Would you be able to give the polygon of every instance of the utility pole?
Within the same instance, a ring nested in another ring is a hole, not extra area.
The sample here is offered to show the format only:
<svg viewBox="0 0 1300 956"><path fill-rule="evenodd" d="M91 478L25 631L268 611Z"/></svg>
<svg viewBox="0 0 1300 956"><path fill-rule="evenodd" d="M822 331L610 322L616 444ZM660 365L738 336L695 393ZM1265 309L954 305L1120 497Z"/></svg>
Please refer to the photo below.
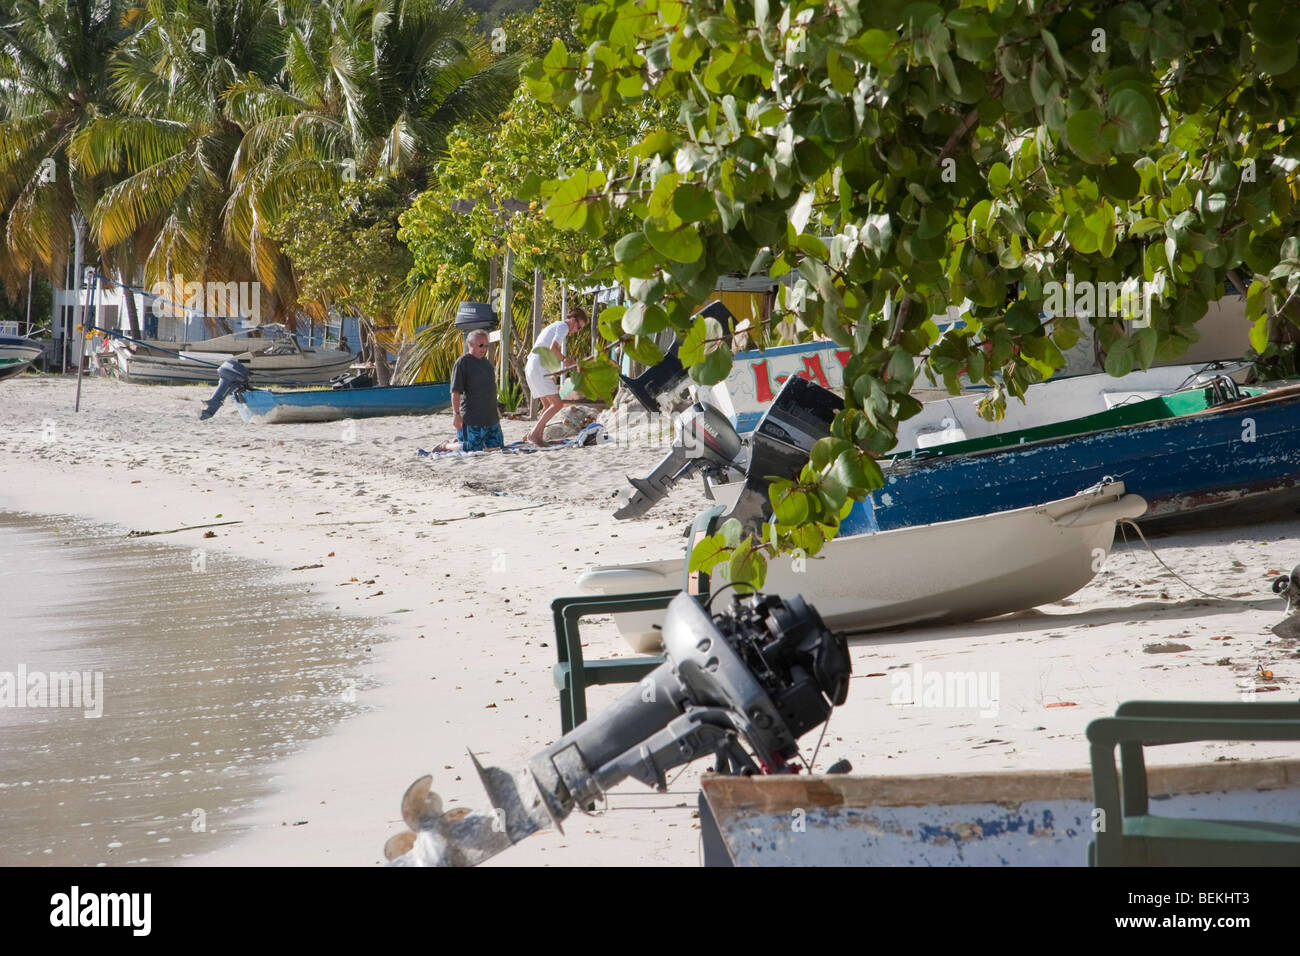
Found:
<svg viewBox="0 0 1300 956"><path fill-rule="evenodd" d="M511 334L513 322L511 305L512 289L513 250L507 245L505 258L502 294L500 345L501 349L498 382L499 389L504 390L508 384Z"/></svg>

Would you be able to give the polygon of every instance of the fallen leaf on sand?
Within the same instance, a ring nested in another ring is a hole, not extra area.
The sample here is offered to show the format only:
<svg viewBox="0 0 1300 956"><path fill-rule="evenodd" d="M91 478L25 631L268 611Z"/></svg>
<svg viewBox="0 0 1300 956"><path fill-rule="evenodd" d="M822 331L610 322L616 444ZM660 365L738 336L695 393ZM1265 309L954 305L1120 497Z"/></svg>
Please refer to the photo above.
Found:
<svg viewBox="0 0 1300 956"><path fill-rule="evenodd" d="M1077 706L1076 702L1063 701L1050 703L1045 705L1046 708L1056 708Z"/></svg>

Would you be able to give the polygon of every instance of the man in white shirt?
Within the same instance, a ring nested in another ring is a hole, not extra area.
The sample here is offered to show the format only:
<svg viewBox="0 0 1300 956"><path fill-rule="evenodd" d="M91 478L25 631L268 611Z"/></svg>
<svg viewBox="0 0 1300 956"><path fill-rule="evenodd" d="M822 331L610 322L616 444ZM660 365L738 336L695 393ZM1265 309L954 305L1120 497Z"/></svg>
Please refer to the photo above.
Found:
<svg viewBox="0 0 1300 956"><path fill-rule="evenodd" d="M557 378L558 373L548 373L537 355L530 353L525 369L525 375L531 396L541 402L542 410L537 424L527 436L527 440L538 446L545 446L544 434L546 426L562 406ZM580 307L574 307L567 313L566 318L548 325L539 335L532 348L549 348L561 362L562 372L576 367L576 363L566 362L564 349L568 335L582 330L588 323L587 313Z"/></svg>

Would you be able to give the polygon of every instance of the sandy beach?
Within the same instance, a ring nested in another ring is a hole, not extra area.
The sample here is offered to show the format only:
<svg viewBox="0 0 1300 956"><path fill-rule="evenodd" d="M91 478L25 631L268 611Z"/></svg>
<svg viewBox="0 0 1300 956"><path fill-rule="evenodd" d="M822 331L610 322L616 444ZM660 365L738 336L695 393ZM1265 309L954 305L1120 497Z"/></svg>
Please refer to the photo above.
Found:
<svg viewBox="0 0 1300 956"><path fill-rule="evenodd" d="M687 482L643 520L616 523L608 514L625 473L645 474L665 450L644 440L541 453L427 461L415 453L451 436L450 414L302 425L245 425L229 402L213 421L198 422L198 407L211 388L147 386L87 378L76 414L73 379L26 375L3 384L9 414L0 434L0 511L83 516L115 535L238 521L165 536L170 545L280 566L300 591L333 613L366 618L375 637L357 692L358 711L274 766L274 793L231 819L208 820L221 844L190 859L198 864L369 865L381 863L383 840L402 827L397 804L408 783L428 772L445 801L477 808L485 802L466 752L511 770L559 733L550 606L588 566L671 557L681 552L683 526L705 502L698 483ZM1271 523L1150 539L1163 561L1209 598L1171 576L1140 543L1117 544L1105 568L1089 586L1063 602L993 621L883 635L853 645L854 676L846 705L834 712L816 769L846 757L860 775L1087 767L1086 724L1128 699L1231 700L1253 690L1265 699L1296 699L1300 641L1283 628L1284 603L1269 591L1270 578L1300 562L1300 518ZM610 796L608 811L532 838L493 861L502 865L695 865L699 838L694 812L700 762L675 779L666 795L626 782ZM907 667L995 673L999 691L994 712L891 704L892 674ZM1154 749L1151 763L1300 756L1293 744L1203 744ZM584 627L592 659L631 655L607 619ZM592 713L621 690L605 686L588 694ZM935 556L937 570L944 560L996 560L996 555ZM507 441L523 437L527 423L505 422Z"/></svg>

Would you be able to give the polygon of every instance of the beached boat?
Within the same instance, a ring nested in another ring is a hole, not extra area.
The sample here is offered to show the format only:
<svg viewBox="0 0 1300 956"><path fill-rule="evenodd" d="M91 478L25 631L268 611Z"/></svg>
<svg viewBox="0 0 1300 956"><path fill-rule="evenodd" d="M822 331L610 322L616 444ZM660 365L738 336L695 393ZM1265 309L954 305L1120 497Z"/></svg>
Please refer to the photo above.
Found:
<svg viewBox="0 0 1300 956"><path fill-rule="evenodd" d="M118 334L112 337L121 376L128 381L168 384L217 383L218 368L224 361L235 359L248 368L253 386L323 384L348 371L355 360L355 354L334 349L303 347L282 325L266 325L198 342L166 343L148 340L131 340Z"/></svg>
<svg viewBox="0 0 1300 956"><path fill-rule="evenodd" d="M1129 405L1067 423L942 445L894 460L885 472L885 485L851 513L848 526L887 529L954 520L988 512L1025 507L1045 497L1056 497L1111 476L1122 477L1127 488L1147 500L1149 508L1139 522L1168 528L1217 521L1255 520L1293 511L1300 505L1300 384L1226 394L1209 387ZM1116 415L1134 420L1117 424Z"/></svg>
<svg viewBox="0 0 1300 956"><path fill-rule="evenodd" d="M784 555L770 562L763 589L777 594L799 594L816 607L830 628L862 633L913 624L977 620L1057 601L1085 586L1097 572L1113 541L1116 521L1141 515L1147 506L1140 496L1126 493L1125 483L1114 482L1031 506L894 530L836 537L815 557L806 559ZM592 568L579 578L578 585L589 592L617 595L693 587L686 579L687 557L636 564ZM639 652L651 651L659 645L662 611L615 614L619 633ZM945 554L998 555L998 561L940 562L936 556Z"/></svg>
<svg viewBox="0 0 1300 956"><path fill-rule="evenodd" d="M0 380L20 374L24 370L42 354L43 347L35 341L20 336L3 334L0 338Z"/></svg>
<svg viewBox="0 0 1300 956"><path fill-rule="evenodd" d="M927 402L918 414L900 423L897 442L890 456L960 442L991 439L985 447L1019 443L1028 430L1062 426L1056 431L1038 431L1038 437L1052 437L1181 414L1173 407L1163 408L1151 401L1212 383L1222 376L1241 383L1252 366L1241 362L1202 365L1180 365L1138 370L1119 378L1103 373L1061 377L1027 387L1024 401L1009 399L1002 419L990 422L979 415L978 406L983 394L946 396ZM1109 418L1093 418L1108 412L1114 412Z"/></svg>
<svg viewBox="0 0 1300 956"><path fill-rule="evenodd" d="M721 839L721 847L706 840L704 865L774 866L1088 866L1089 844L1098 837L1098 812L1089 769L895 776L803 775L705 776L701 787ZM1149 768L1147 775L1148 796L1157 801L1162 818L1294 822L1300 812L1300 760L1246 761L1224 760L1214 763ZM1300 843L1293 837L1295 859L1300 860ZM1237 825L1237 837L1246 832L1245 825Z"/></svg>
<svg viewBox="0 0 1300 956"><path fill-rule="evenodd" d="M250 388L235 397L241 415L246 422L257 421L268 424L333 421L337 420L385 416L430 414L448 407L450 403L450 385L446 382L402 386L326 389L286 392Z"/></svg>
<svg viewBox="0 0 1300 956"><path fill-rule="evenodd" d="M1168 529L1211 521L1250 521L1272 517L1300 508L1300 385L1242 388L1225 376L1216 376L1210 385L1155 398L1133 401L1082 417L1054 421L1049 409L1041 414L1042 425L909 450L883 462L886 484L854 508L841 527L842 534L917 526L1024 507L1095 484L1108 476L1122 477L1128 489L1148 500L1149 509L1139 521ZM713 496L728 506L740 499L742 482L711 483Z"/></svg>

